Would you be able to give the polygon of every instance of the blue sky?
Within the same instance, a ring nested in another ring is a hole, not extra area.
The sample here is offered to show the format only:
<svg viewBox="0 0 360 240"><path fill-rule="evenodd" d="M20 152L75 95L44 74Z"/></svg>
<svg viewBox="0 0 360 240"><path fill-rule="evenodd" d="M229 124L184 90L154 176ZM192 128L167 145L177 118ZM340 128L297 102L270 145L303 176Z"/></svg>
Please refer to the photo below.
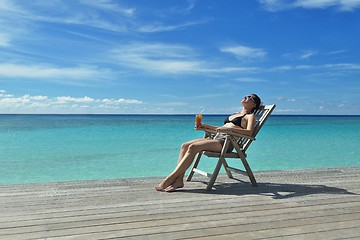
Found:
<svg viewBox="0 0 360 240"><path fill-rule="evenodd" d="M213 0L203 1L135 0L128 1L104 0L34 0L30 1L14 0L0 0L0 113L163 113L172 114L195 113L205 108L205 113L232 113L240 110L240 102L243 96L249 93L257 93L265 104L277 103L276 114L360 114L360 23L360 0Z"/></svg>

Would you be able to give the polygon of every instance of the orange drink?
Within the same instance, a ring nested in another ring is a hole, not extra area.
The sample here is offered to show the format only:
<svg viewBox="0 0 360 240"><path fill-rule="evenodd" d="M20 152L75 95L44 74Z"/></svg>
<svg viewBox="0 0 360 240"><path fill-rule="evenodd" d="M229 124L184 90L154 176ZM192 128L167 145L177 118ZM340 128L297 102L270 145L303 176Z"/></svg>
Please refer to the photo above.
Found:
<svg viewBox="0 0 360 240"><path fill-rule="evenodd" d="M200 126L201 125L202 117L202 113L201 113L197 115L196 114L195 121L196 126Z"/></svg>

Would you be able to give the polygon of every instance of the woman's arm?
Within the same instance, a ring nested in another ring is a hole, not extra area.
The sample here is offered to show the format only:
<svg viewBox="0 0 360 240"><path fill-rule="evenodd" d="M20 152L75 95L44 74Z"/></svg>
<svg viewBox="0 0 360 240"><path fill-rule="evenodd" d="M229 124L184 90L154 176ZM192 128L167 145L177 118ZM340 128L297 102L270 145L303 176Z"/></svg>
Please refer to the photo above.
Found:
<svg viewBox="0 0 360 240"><path fill-rule="evenodd" d="M201 123L201 124L194 127L196 130L206 130L204 131L208 130L212 131L216 131L217 128L220 128L218 126L214 126Z"/></svg>
<svg viewBox="0 0 360 240"><path fill-rule="evenodd" d="M235 125L231 123L228 123L221 127L216 128L217 131L225 130L229 130L230 129L236 133L243 134L243 135L252 136L253 134L256 121L256 118L254 114L250 114L252 115L248 115L247 120L247 125L245 129Z"/></svg>

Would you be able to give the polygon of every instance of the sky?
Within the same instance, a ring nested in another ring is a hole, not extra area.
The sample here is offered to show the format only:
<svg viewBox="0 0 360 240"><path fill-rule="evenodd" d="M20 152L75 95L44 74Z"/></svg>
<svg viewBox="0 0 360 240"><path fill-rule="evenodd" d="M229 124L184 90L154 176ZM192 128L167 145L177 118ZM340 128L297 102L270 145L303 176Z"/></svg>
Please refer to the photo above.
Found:
<svg viewBox="0 0 360 240"><path fill-rule="evenodd" d="M263 104L277 104L275 114L360 115L360 0L177 0L34 0L30 1L16 0L0 0L0 114L16 113L36 114L193 114L205 109L203 114L225 114L240 111L242 97L254 92L261 97Z"/></svg>

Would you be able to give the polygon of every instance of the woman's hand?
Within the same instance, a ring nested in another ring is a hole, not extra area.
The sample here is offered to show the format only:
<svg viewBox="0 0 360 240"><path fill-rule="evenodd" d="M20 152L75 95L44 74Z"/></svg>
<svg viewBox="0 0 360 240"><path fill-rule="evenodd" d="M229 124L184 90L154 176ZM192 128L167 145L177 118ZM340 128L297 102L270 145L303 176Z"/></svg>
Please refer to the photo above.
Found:
<svg viewBox="0 0 360 240"><path fill-rule="evenodd" d="M199 130L204 129L204 127L202 123L198 124L200 125L195 125L194 128L195 130Z"/></svg>

